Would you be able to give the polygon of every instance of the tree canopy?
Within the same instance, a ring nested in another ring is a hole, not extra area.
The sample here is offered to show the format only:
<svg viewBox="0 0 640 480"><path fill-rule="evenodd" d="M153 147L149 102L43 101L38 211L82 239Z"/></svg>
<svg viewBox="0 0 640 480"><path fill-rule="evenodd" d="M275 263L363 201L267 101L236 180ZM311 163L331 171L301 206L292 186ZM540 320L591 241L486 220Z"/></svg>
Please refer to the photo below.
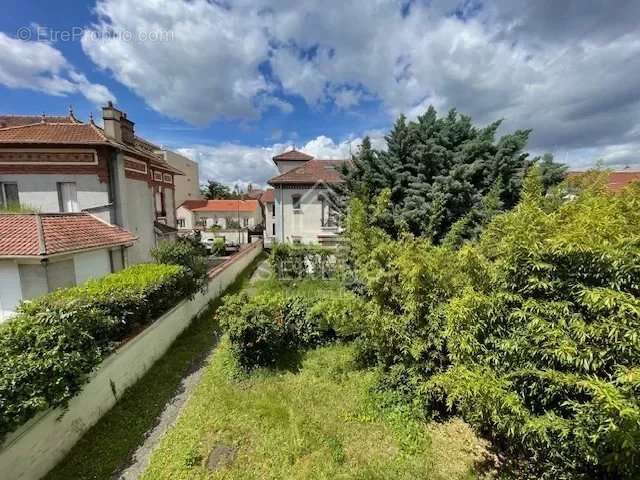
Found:
<svg viewBox="0 0 640 480"><path fill-rule="evenodd" d="M205 198L209 200L220 199L239 199L242 192L237 188L233 191L226 185L216 181L209 179L206 184L201 186L201 193Z"/></svg>
<svg viewBox="0 0 640 480"><path fill-rule="evenodd" d="M474 126L470 117L459 113L454 108L441 118L432 106L413 122L400 115L386 138L387 150L374 150L366 137L352 162L343 168L345 181L338 191L345 197L358 197L370 205L386 189L389 193L386 210L379 217L386 231L396 237L402 232L408 232L440 242L455 223L464 220L456 226L462 236L474 236L478 229L478 224L486 222L491 215L499 210L512 208L519 201L523 178L529 166L541 159L529 159L529 154L524 151L531 130L518 130L496 139L496 133L502 121L497 121L485 127ZM542 161L545 187L549 187L564 179L563 167L553 162L553 157L547 154Z"/></svg>

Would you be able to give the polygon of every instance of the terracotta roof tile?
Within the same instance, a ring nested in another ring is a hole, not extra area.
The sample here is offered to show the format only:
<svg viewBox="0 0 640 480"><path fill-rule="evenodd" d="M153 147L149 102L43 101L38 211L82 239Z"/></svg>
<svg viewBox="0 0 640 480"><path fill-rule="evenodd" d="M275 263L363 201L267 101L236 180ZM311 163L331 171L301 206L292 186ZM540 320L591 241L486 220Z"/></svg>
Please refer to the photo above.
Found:
<svg viewBox="0 0 640 480"><path fill-rule="evenodd" d="M636 170L624 170L620 171L613 171L609 173L607 184L608 191L617 192L621 190L630 183L636 181L640 181L640 171ZM567 173L569 177L577 177L587 172L583 171L571 171Z"/></svg>
<svg viewBox="0 0 640 480"><path fill-rule="evenodd" d="M302 165L286 172L269 180L268 183L272 185L285 184L313 184L320 181L327 183L340 183L342 180L342 176L338 168L349 160L323 160L315 159L309 161Z"/></svg>
<svg viewBox="0 0 640 480"><path fill-rule="evenodd" d="M78 123L78 121L75 117L68 115L69 116L47 115L0 115L0 128L22 126L39 123Z"/></svg>
<svg viewBox="0 0 640 480"><path fill-rule="evenodd" d="M181 206L191 211L210 212L235 212L239 211L246 212L252 212L258 209L259 205L258 201L253 199L245 200L227 200L219 199L217 200L186 200Z"/></svg>
<svg viewBox="0 0 640 480"><path fill-rule="evenodd" d="M107 139L100 129L91 124L77 123L39 123L27 125L4 128L0 129L0 143L27 143L31 144L35 143L56 144L108 144Z"/></svg>
<svg viewBox="0 0 640 480"><path fill-rule="evenodd" d="M314 158L314 157L294 149L283 153L273 157L273 161L288 160L301 161L310 160Z"/></svg>
<svg viewBox="0 0 640 480"><path fill-rule="evenodd" d="M273 189L267 189L262 195L260 199L261 203L273 203L275 200L275 190Z"/></svg>
<svg viewBox="0 0 640 480"><path fill-rule="evenodd" d="M131 233L119 227L108 224L87 213L70 213L66 214L0 214L0 231L4 232L0 239L0 256L39 256L43 257L61 253L86 250L102 247L114 246L132 243L137 239Z"/></svg>

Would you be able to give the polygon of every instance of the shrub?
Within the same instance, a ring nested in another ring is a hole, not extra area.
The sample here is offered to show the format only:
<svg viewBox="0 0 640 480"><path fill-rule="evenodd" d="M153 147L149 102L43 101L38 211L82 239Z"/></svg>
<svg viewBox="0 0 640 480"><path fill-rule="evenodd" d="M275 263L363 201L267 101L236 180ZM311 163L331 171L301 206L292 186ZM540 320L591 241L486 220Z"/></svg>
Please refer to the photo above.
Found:
<svg viewBox="0 0 640 480"><path fill-rule="evenodd" d="M13 319L0 327L0 439L39 412L52 407L64 406L80 390L92 371L125 337L156 318L192 292L190 279L185 268L175 265L137 265L77 287L59 290L32 301L24 302Z"/></svg>
<svg viewBox="0 0 640 480"><path fill-rule="evenodd" d="M232 350L240 365L246 369L263 366L272 366L303 348L315 346L332 337L331 328L319 322L317 317L308 314L312 302L304 297L282 293L271 293L259 294L250 298L244 293L228 297L219 311L222 326L228 334L232 345Z"/></svg>
<svg viewBox="0 0 640 480"><path fill-rule="evenodd" d="M335 273L336 267L335 251L329 248L313 245L293 245L282 243L277 243L272 247L270 259L271 264L277 277L281 279L294 279L310 277L319 278L327 278L331 276Z"/></svg>
<svg viewBox="0 0 640 480"><path fill-rule="evenodd" d="M181 238L175 241L162 241L150 252L157 263L180 265L186 268L189 278L189 288L196 291L204 288L207 282L207 273L208 267L206 259L207 253L206 248L200 242L185 238Z"/></svg>
<svg viewBox="0 0 640 480"><path fill-rule="evenodd" d="M640 472L640 294L640 186L632 186L616 196L587 186L571 201L543 197L540 181L531 176L526 182L522 201L513 211L495 216L476 243L436 246L408 235L395 241L378 228L363 206L353 202L346 229L355 269L368 302L359 335L365 353L385 371L385 384L406 393L410 400L437 414L456 412L515 456L529 462L517 475L521 478L638 478Z"/></svg>

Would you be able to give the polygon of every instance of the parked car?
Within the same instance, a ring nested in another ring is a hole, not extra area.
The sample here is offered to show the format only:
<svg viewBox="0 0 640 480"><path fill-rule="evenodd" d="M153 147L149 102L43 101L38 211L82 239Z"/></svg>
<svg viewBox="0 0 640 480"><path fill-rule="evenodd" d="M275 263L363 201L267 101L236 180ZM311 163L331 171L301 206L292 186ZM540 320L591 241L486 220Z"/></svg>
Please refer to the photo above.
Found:
<svg viewBox="0 0 640 480"><path fill-rule="evenodd" d="M225 244L225 250L230 253L234 252L238 252L240 249L240 244L236 242L229 242Z"/></svg>

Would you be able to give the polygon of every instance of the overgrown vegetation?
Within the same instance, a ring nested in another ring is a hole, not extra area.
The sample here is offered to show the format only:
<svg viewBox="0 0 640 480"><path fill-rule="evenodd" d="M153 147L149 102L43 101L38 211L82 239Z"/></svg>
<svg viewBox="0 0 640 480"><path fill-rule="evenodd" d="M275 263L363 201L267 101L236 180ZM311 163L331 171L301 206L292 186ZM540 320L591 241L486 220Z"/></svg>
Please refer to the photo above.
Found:
<svg viewBox="0 0 640 480"><path fill-rule="evenodd" d="M328 278L334 275L338 267L337 262L335 249L313 245L293 245L286 243L277 243L272 246L270 260L272 267L278 279Z"/></svg>
<svg viewBox="0 0 640 480"><path fill-rule="evenodd" d="M225 479L376 479L411 480L419 478L440 479L471 479L474 464L484 459L485 447L462 422L451 422L432 429L414 418L408 411L371 394L376 381L376 371L358 369L354 361L352 346L332 345L306 351L294 369L258 369L247 375L239 368L227 341L222 340L199 385L172 430L167 433L142 478L151 480L216 478ZM219 444L236 450L235 461L213 473L206 466L209 454Z"/></svg>
<svg viewBox="0 0 640 480"><path fill-rule="evenodd" d="M427 239L406 235L394 240L380 225L377 214L385 215L389 195L381 194L372 209L356 198L351 205L347 228L351 256L359 280L361 328L357 339L362 359L380 366L385 375L382 385L404 395L407 401L436 416L458 413L507 452L513 462L504 469L520 478L636 478L640 473L640 299L640 187L636 185L615 196L604 192L599 182L584 182L577 197L567 202L560 194L545 195L539 170L534 170L528 178L521 203L513 210L496 216L475 243L450 242L436 247Z"/></svg>
<svg viewBox="0 0 640 480"><path fill-rule="evenodd" d="M144 327L182 299L194 293L193 278L184 266L144 264L135 266L73 288L59 290L34 300L22 303L16 316L0 327L0 437L4 437L37 413L52 407L65 406L87 381L92 370L128 336Z"/></svg>

